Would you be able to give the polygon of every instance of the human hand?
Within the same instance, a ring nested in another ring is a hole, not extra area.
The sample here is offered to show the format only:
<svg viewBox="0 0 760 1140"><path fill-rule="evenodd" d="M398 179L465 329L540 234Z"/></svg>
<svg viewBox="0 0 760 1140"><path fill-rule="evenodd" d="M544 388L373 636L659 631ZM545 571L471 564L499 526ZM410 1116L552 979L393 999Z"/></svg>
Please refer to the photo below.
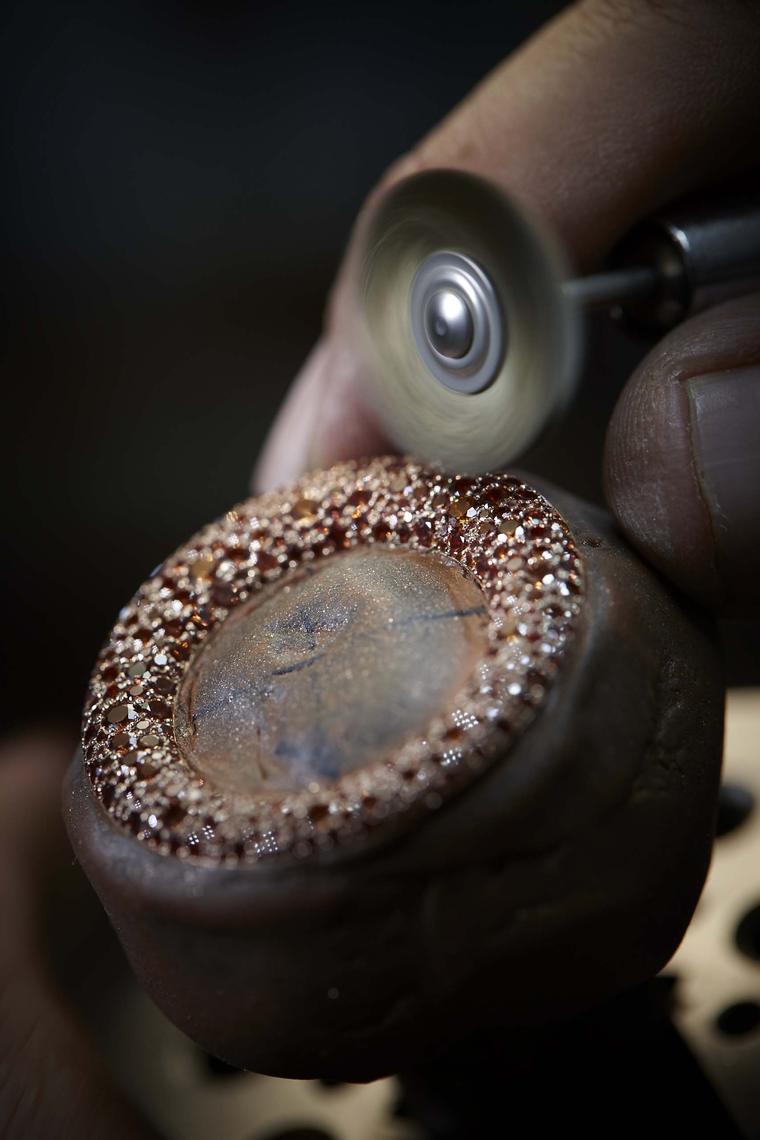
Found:
<svg viewBox="0 0 760 1140"><path fill-rule="evenodd" d="M758 162L750 142L760 129L760 14L753 4L704 0L582 0L559 17L492 73L441 125L390 169L365 204L365 213L396 180L431 167L450 166L484 175L523 201L555 230L579 273L593 269L633 224L673 198L748 170ZM760 559L760 294L728 302L683 324L657 345L627 383L610 423L603 462L608 503L627 538L658 569L695 599L726 612L757 606L753 586ZM333 288L322 338L298 377L274 427L255 473L257 490L290 479L306 468L391 448L362 398L360 369L347 336L347 281L344 269Z"/></svg>
<svg viewBox="0 0 760 1140"><path fill-rule="evenodd" d="M80 972L93 977L93 963L80 960L92 948L91 927L104 923L100 908L74 861L64 830L60 807L60 783L74 745L64 737L41 731L5 740L0 747L0 1027L0 1132L5 1140L26 1140L31 1137L86 1137L96 1140L148 1140L156 1135L123 1096L64 990L60 977L62 948L53 944L71 930L76 937Z"/></svg>

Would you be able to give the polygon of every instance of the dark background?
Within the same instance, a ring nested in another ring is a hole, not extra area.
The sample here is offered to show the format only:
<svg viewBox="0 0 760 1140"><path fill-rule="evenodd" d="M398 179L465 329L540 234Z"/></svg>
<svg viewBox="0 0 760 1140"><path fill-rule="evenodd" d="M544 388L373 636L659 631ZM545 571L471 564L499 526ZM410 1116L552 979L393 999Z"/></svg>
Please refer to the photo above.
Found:
<svg viewBox="0 0 760 1140"><path fill-rule="evenodd" d="M252 464L284 391L318 333L324 297L358 206L384 168L427 130L518 42L564 5L555 3L433 2L337 3L153 3L59 4L45 0L4 6L0 68L3 91L3 423L2 472L4 520L0 581L4 634L1 727L37 720L76 720L91 663L118 610L155 564L198 527L245 495ZM592 330L585 397L561 432L530 457L529 466L597 498L602 428L623 378L641 349L602 321ZM757 656L739 635L737 677L757 677Z"/></svg>

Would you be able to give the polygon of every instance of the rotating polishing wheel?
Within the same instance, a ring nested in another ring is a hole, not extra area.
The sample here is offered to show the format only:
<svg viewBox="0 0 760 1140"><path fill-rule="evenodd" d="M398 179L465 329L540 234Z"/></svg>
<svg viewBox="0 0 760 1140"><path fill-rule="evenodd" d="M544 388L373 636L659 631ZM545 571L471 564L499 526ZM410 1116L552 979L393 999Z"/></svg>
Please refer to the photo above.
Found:
<svg viewBox="0 0 760 1140"><path fill-rule="evenodd" d="M482 179L457 171L429 171L401 182L389 192L365 226L355 267L356 324L372 402L390 438L403 450L452 471L474 473L498 469L526 449L570 401L578 372L579 326L578 309L562 290L566 267L555 245L502 193Z"/></svg>

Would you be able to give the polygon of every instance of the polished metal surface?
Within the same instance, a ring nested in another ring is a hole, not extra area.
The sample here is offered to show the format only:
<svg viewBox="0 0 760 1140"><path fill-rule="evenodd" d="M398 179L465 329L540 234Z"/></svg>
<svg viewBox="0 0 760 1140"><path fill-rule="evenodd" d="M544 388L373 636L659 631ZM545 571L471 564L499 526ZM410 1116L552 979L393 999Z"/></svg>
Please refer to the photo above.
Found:
<svg viewBox="0 0 760 1140"><path fill-rule="evenodd" d="M494 382L502 362L506 338L504 318L495 289L486 272L472 259L451 251L440 251L433 254L421 264L412 283L410 301L412 330L419 354L432 376L453 391L472 394L482 391Z"/></svg>
<svg viewBox="0 0 760 1140"><path fill-rule="evenodd" d="M448 360L457 361L467 356L473 344L474 332L473 314L464 296L452 289L443 289L434 293L424 308L424 327L429 345L437 355Z"/></svg>
<svg viewBox="0 0 760 1140"><path fill-rule="evenodd" d="M616 263L627 268L635 263L648 265L656 271L657 287L649 296L623 307L630 321L654 332L666 330L682 320L722 301L760 287L760 189L747 189L702 200L688 199L638 225L624 241L615 255Z"/></svg>
<svg viewBox="0 0 760 1140"><path fill-rule="evenodd" d="M659 286L660 278L656 268L649 265L627 267L565 281L562 285L563 294L573 303L586 311L610 308L636 298L652 298L656 293Z"/></svg>

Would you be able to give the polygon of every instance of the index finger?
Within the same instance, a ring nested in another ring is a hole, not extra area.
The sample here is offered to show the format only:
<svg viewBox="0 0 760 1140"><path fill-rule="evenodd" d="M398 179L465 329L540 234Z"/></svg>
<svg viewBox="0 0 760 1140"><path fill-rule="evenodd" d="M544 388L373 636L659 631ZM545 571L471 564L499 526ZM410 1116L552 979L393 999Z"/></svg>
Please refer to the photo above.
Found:
<svg viewBox="0 0 760 1140"><path fill-rule="evenodd" d="M579 271L594 266L635 221L674 197L704 183L731 176L756 162L751 142L760 127L757 74L760 57L760 22L756 8L736 0L724 5L705 0L658 3L651 0L585 0L557 18L491 74L433 132L395 166L369 198L364 213L399 178L431 167L450 166L485 176L530 206L557 234ZM253 480L259 490L296 476L307 468L389 447L361 394L361 361L354 357L347 332L346 275L342 271L334 288L322 341L296 381L265 446Z"/></svg>

